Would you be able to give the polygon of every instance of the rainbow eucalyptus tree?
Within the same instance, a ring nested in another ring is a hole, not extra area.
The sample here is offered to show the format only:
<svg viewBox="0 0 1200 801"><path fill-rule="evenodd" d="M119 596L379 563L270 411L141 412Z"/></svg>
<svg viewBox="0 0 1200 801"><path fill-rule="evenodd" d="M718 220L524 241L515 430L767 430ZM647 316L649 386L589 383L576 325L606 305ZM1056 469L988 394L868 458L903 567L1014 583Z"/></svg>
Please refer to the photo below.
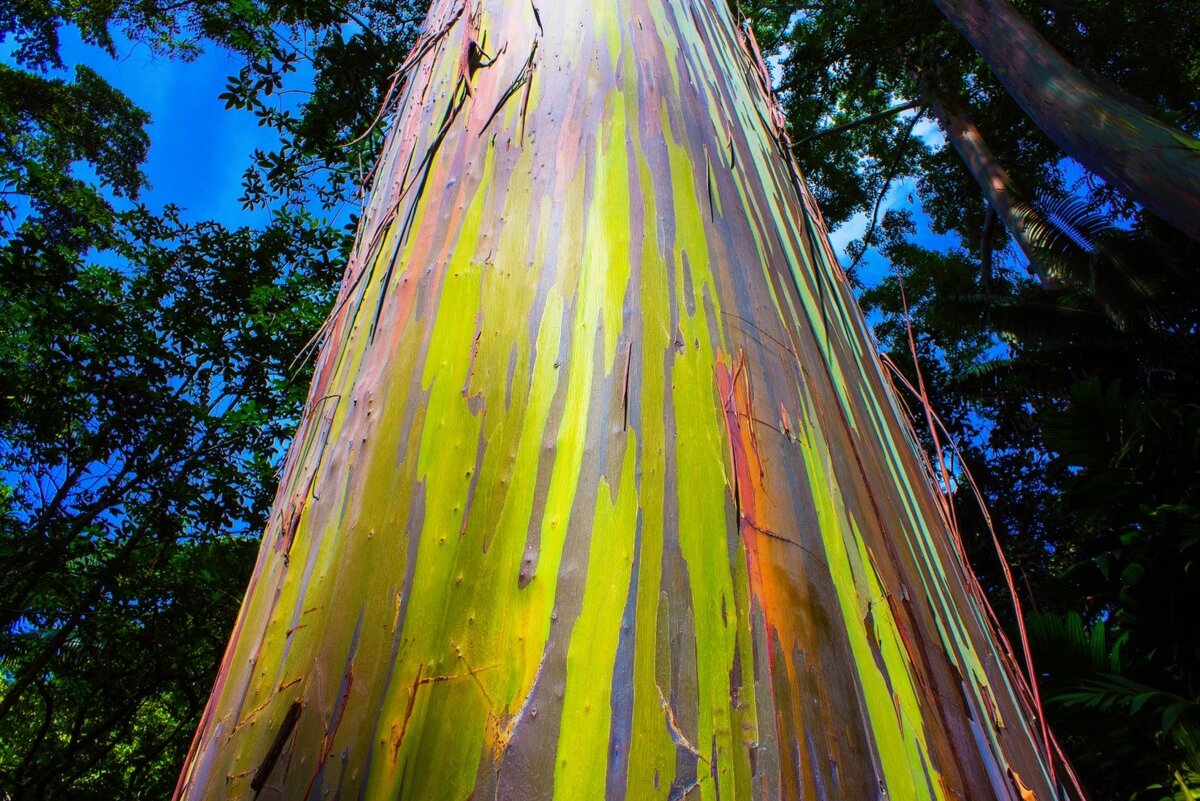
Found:
<svg viewBox="0 0 1200 801"><path fill-rule="evenodd" d="M964 564L946 513L899 412L809 194L788 159L760 57L723 0L566 1L436 0L408 64L354 254L327 328L311 391L242 611L180 782L176 797L421 799L1054 798L1054 780L1031 700Z"/></svg>

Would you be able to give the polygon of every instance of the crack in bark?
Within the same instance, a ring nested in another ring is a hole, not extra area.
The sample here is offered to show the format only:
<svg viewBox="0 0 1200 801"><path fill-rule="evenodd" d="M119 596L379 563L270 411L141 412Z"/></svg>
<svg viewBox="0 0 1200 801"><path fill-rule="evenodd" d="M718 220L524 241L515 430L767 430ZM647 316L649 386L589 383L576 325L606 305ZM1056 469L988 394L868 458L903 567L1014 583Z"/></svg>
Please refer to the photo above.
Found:
<svg viewBox="0 0 1200 801"><path fill-rule="evenodd" d="M627 345L627 350L623 381L622 403L623 417L623 432L628 430L629 413L628 409L629 403L630 372L631 368L633 342L630 340Z"/></svg>
<svg viewBox="0 0 1200 801"><path fill-rule="evenodd" d="M537 713L536 707L531 707L535 693L549 649L548 645L543 650L528 691L516 713L506 722L504 729L497 734L497 741L499 750L507 750L517 728L524 719L528 711L531 717L536 717Z"/></svg>
<svg viewBox="0 0 1200 801"><path fill-rule="evenodd" d="M656 686L660 699L660 704L664 712L669 733L676 745L690 753L708 766L709 761L701 752L692 745L682 731L670 703L665 696L661 688L656 681Z"/></svg>

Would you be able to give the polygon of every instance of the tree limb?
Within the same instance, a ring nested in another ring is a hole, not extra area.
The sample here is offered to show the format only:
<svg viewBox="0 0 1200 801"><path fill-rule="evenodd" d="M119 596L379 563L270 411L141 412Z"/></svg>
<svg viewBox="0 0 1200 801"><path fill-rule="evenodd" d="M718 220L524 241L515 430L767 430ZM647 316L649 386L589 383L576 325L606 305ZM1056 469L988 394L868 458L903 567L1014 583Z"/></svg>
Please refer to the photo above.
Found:
<svg viewBox="0 0 1200 801"><path fill-rule="evenodd" d="M799 140L793 146L793 150L810 141L828 135L844 132L918 107L920 101L913 100L893 106L885 110L864 116L855 120L826 129L817 131Z"/></svg>
<svg viewBox="0 0 1200 801"><path fill-rule="evenodd" d="M894 151L893 156L885 170L883 183L874 203L870 223L862 238L864 247L853 260L847 269L846 273L852 273L861 261L869 246L870 240L878 224L878 217L882 202L886 196L895 177L895 173L911 138L917 121L922 117L923 109L915 115L906 129L901 141Z"/></svg>

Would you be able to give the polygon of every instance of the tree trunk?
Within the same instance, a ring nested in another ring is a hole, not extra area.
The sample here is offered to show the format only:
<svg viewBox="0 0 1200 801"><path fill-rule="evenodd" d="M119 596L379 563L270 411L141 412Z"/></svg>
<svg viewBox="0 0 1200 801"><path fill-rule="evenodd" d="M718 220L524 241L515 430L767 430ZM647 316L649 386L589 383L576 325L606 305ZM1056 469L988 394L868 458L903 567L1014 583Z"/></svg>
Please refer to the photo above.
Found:
<svg viewBox="0 0 1200 801"><path fill-rule="evenodd" d="M415 52L351 261L243 609L178 787L177 798L510 799L1017 798L1025 784L1042 800L1054 797L1024 687L993 631L828 243L817 211L780 142L762 73L724 1L638 0L617 3L436 0Z"/></svg>
<svg viewBox="0 0 1200 801"><path fill-rule="evenodd" d="M957 151L968 171L983 191L991 207L997 214L1043 285L1049 286L1053 281L1027 232L1026 216L1032 213L1029 205L1022 202L1006 170L995 157L986 140L970 118L956 104L927 87L925 92L931 111L951 144Z"/></svg>
<svg viewBox="0 0 1200 801"><path fill-rule="evenodd" d="M994 207L990 202L986 202L985 217L980 239L981 287L986 294L992 294L994 286L994 272L993 263L995 230L998 217Z"/></svg>
<svg viewBox="0 0 1200 801"><path fill-rule="evenodd" d="M935 4L968 39L1016 101L1053 142L1081 164L1194 239L1200 242L1200 141L1161 122L1105 92L1066 61L1007 0L934 0Z"/></svg>

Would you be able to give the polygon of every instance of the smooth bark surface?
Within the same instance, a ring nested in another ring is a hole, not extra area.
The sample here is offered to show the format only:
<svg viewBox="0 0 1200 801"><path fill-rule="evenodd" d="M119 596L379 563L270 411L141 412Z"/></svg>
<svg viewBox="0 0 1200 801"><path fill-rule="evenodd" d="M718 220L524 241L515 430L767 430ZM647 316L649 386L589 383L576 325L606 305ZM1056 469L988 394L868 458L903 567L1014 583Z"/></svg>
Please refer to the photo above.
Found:
<svg viewBox="0 0 1200 801"><path fill-rule="evenodd" d="M243 609L176 797L303 799L981 799L1054 798L1024 689L995 634L831 250L816 207L787 159L759 60L723 1L633 0L618 3L437 0L418 44L343 287Z"/></svg>
<svg viewBox="0 0 1200 801"><path fill-rule="evenodd" d="M1200 242L1200 141L1161 122L1105 92L1066 61L1007 0L934 0L935 4L968 39L1023 110L1050 139L1081 164L1194 239Z"/></svg>

